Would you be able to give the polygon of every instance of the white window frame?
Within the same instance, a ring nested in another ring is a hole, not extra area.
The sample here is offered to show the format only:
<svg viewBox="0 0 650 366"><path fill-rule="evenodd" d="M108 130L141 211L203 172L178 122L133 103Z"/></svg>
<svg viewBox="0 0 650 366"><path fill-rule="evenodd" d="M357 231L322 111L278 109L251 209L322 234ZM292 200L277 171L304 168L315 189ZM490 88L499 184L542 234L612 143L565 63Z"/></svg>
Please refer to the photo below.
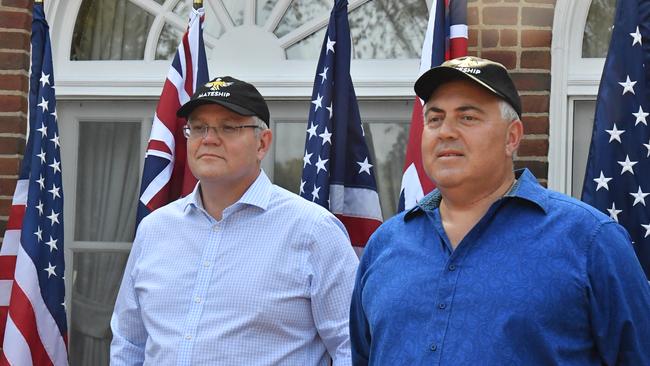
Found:
<svg viewBox="0 0 650 366"><path fill-rule="evenodd" d="M548 188L571 195L572 174L573 102L577 100L592 100L596 99L605 58L582 58L582 47L584 32L588 14L592 0L557 0L555 7L552 37L551 57L552 61L551 70L552 79L550 96L549 127L549 156Z"/></svg>
<svg viewBox="0 0 650 366"><path fill-rule="evenodd" d="M155 97L159 95L170 64L169 60L154 60L155 44L149 40L144 60L122 61L70 61L70 54L72 38L77 15L82 0L46 1L46 11L50 26L53 46L53 55L58 99L82 99L100 97ZM211 77L220 74L235 75L256 85L262 94L269 98L307 97L311 95L316 68L317 60L279 60L273 63L260 63L258 59L248 57L247 61L212 58L208 61ZM363 60L354 59L351 66L351 72L357 95L362 98L409 97L415 95L412 88L419 71L419 59ZM329 18L328 14L303 25L278 40L283 44L295 43L303 37L326 24ZM169 0L162 6L143 0L129 0L141 6L157 12L169 10L172 6ZM159 16L153 23L149 38L157 37L163 26L163 19ZM370 0L350 0L349 12L364 4ZM174 15L164 18L182 28L187 24ZM246 17L243 26L230 29L244 32L253 20ZM288 6L291 0L280 0L275 9ZM269 29L282 18L276 17L274 21L267 22L265 28ZM206 42L219 42L211 37L206 37ZM245 0L249 7L254 5L253 0ZM274 19L275 11L268 18ZM217 4L210 0L205 3Z"/></svg>

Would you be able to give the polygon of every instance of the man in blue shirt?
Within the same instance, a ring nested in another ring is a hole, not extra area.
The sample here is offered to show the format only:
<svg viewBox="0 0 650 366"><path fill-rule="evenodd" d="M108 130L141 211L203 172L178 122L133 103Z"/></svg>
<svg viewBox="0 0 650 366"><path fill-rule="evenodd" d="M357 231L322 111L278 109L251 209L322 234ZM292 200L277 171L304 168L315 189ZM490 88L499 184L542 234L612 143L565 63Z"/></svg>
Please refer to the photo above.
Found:
<svg viewBox="0 0 650 366"><path fill-rule="evenodd" d="M423 74L414 85L417 95L425 101L422 146L423 162L428 175L437 183L437 189L422 199L416 207L387 221L372 236L359 265L352 301L350 322L353 363L357 365L598 365L604 364L650 365L650 287L636 258L626 231L615 222L592 207L559 193L544 189L528 170L513 172L513 158L523 135L520 98L506 69L501 64L474 57L465 57L449 61Z"/></svg>
<svg viewBox="0 0 650 366"><path fill-rule="evenodd" d="M329 365L330 357L337 366L351 364L348 324L349 305L358 261L343 225L325 209L271 183L259 166L272 142L267 103L253 85L230 77L220 77L199 88L191 100L178 110L179 117L189 117L184 130L187 140L187 159L190 170L200 180L192 193L153 212L141 222L129 257L112 318L111 365Z"/></svg>

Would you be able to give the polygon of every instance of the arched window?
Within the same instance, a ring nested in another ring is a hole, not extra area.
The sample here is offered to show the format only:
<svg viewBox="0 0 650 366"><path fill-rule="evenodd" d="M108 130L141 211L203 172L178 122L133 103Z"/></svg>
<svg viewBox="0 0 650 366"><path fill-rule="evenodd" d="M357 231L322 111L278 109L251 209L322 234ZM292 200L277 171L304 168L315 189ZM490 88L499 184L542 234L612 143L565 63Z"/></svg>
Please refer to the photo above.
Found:
<svg viewBox="0 0 650 366"><path fill-rule="evenodd" d="M553 29L552 54L552 80L550 114L549 187L579 198L581 193L592 130L595 110L595 103L603 67L610 40L616 3L616 0L599 0L587 1L557 0Z"/></svg>

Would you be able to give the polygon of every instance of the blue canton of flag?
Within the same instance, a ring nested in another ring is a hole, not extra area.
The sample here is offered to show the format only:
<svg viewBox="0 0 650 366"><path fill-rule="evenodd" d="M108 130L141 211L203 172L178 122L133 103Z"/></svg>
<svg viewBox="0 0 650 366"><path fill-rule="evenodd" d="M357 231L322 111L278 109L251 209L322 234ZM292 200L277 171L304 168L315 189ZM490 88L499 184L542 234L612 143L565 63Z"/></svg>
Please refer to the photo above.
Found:
<svg viewBox="0 0 650 366"><path fill-rule="evenodd" d="M328 209L338 217L345 225L353 245L359 247L364 246L372 232L381 224L382 218L373 166L364 136L357 102L350 74L351 50L350 32L347 14L347 0L337 0L332 11L317 68L311 102L303 163L303 171L300 186L300 195Z"/></svg>
<svg viewBox="0 0 650 366"><path fill-rule="evenodd" d="M53 69L49 33L42 2L38 1L34 3L31 44L32 52L29 103L29 137L13 201L12 209L0 254L0 261L8 264L11 257L15 258L13 275L7 282L4 271L0 271L0 282L11 283L10 292L0 291L0 305L7 304L7 311L0 328L4 330L0 364L27 365L67 365L67 329L65 305L64 255L63 240L63 198L60 144L58 133Z"/></svg>
<svg viewBox="0 0 650 366"><path fill-rule="evenodd" d="M650 129L648 125L650 103L647 86L650 69L645 67L650 56L649 44L650 28L650 1L642 0L619 0L616 12L615 24L598 94L594 126L582 196L582 200L603 211L626 228L634 244L634 248L648 278L650 278L650 206L650 150Z"/></svg>

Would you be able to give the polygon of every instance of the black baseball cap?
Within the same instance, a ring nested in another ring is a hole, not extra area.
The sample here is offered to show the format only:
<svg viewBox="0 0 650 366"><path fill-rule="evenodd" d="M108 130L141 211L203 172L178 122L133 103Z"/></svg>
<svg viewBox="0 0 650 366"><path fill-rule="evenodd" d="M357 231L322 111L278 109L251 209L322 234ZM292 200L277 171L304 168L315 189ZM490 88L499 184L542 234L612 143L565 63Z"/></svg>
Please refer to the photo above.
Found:
<svg viewBox="0 0 650 366"><path fill-rule="evenodd" d="M502 64L489 60L471 56L466 56L446 61L440 66L432 68L420 76L414 85L414 89L417 95L426 102L436 89L443 84L450 81L462 79L468 79L473 81L484 87L510 104L521 118L522 113L521 100L513 82L509 75L507 70Z"/></svg>
<svg viewBox="0 0 650 366"><path fill-rule="evenodd" d="M198 87L192 98L177 110L177 117L187 118L196 107L206 104L218 104L236 113L246 116L257 116L269 126L270 113L267 105L263 97L253 85L229 76L224 76L215 78L209 82Z"/></svg>

